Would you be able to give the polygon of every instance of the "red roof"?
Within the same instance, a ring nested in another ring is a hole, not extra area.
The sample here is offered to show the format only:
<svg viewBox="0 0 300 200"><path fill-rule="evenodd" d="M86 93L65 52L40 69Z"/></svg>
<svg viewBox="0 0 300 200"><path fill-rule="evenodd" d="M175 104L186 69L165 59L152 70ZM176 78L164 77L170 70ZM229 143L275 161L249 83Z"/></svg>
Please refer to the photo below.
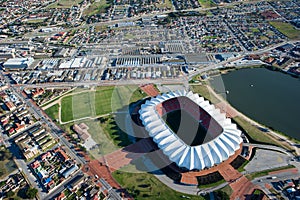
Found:
<svg viewBox="0 0 300 200"><path fill-rule="evenodd" d="M36 160L36 161L31 164L31 167L34 169L38 168L40 165L39 161Z"/></svg>
<svg viewBox="0 0 300 200"><path fill-rule="evenodd" d="M5 103L6 105L9 109L10 110L13 108L15 108L15 105L11 102L10 101Z"/></svg>
<svg viewBox="0 0 300 200"><path fill-rule="evenodd" d="M63 161L67 161L69 158L65 152L60 148L57 148L53 151L56 152L57 152L62 156L63 160Z"/></svg>
<svg viewBox="0 0 300 200"><path fill-rule="evenodd" d="M65 196L63 192L62 192L59 194L60 195L55 198L56 200L60 200L64 198Z"/></svg>

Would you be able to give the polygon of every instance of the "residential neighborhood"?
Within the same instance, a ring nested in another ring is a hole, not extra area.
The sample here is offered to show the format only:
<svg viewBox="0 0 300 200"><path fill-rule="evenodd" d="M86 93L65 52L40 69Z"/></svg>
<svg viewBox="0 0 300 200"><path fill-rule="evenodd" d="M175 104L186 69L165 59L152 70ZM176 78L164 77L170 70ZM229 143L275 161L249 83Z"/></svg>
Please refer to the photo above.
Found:
<svg viewBox="0 0 300 200"><path fill-rule="evenodd" d="M298 92L300 73L300 0L273 0L267 1L231 0L29 0L0 0L0 199L39 199L43 200L82 199L233 199L300 199L299 128L295 120L299 119ZM188 142L181 138L180 132L189 137ZM239 74L238 80L230 81L235 73Z"/></svg>

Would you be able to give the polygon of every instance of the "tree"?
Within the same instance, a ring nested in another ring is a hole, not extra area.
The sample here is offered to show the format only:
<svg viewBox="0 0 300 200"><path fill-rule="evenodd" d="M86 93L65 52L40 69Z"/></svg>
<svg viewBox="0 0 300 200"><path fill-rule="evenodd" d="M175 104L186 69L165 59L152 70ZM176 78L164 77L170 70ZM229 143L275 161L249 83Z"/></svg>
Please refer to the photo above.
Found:
<svg viewBox="0 0 300 200"><path fill-rule="evenodd" d="M215 194L217 197L217 199L224 200L229 200L230 198L228 194L226 192L219 190L220 191L216 191Z"/></svg>
<svg viewBox="0 0 300 200"><path fill-rule="evenodd" d="M36 188L31 188L29 187L26 192L26 196L31 199L35 198L36 195L38 191Z"/></svg>
<svg viewBox="0 0 300 200"><path fill-rule="evenodd" d="M10 191L7 192L7 197L12 197L16 194L14 192L10 190Z"/></svg>

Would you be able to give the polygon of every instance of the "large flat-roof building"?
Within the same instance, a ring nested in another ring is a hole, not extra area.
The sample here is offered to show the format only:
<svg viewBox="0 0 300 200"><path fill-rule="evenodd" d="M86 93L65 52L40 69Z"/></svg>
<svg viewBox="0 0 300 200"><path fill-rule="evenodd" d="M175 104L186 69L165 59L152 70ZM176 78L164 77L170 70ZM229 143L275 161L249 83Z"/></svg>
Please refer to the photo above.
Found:
<svg viewBox="0 0 300 200"><path fill-rule="evenodd" d="M34 62L34 58L30 57L26 58L12 58L7 60L3 65L4 68L10 70L21 70L27 68Z"/></svg>

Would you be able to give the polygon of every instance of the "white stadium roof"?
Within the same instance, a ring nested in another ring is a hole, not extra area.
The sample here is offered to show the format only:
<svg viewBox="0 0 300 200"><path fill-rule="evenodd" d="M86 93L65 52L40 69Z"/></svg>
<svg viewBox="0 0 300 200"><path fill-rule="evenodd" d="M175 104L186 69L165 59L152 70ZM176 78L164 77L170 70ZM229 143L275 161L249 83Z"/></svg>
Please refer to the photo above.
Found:
<svg viewBox="0 0 300 200"><path fill-rule="evenodd" d="M139 111L140 117L145 128L158 146L171 161L176 163L180 167L188 168L188 170L209 168L227 159L239 149L242 141L241 135L241 131L237 129L237 125L232 123L230 119L225 117L225 114L222 113L202 97L191 92L181 91L177 91L161 95L146 101L141 107ZM213 139L207 142L197 146L192 146L188 145L174 133L161 117L156 110L156 106L170 99L177 97L183 97L181 96L187 97L208 113L211 117L215 119L222 128L222 133Z"/></svg>

